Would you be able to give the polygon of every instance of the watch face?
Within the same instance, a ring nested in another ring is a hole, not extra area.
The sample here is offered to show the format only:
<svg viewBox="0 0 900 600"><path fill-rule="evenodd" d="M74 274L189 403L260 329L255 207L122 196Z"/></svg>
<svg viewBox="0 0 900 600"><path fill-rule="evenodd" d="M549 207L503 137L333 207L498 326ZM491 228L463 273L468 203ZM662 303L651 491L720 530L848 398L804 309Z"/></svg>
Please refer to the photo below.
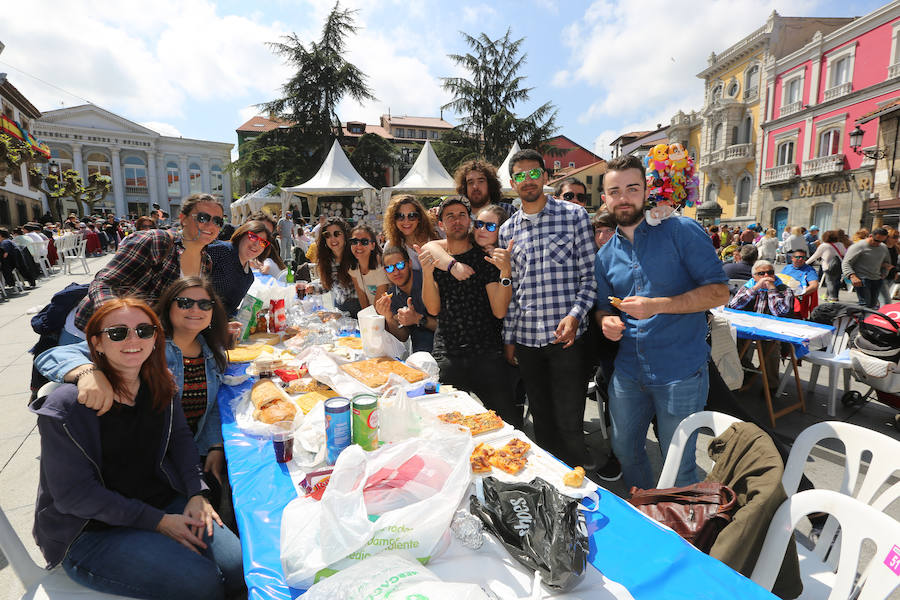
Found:
<svg viewBox="0 0 900 600"><path fill-rule="evenodd" d="M506 287L511 285L511 279L509 278L501 278L500 281L501 286L502 286Z"/></svg>

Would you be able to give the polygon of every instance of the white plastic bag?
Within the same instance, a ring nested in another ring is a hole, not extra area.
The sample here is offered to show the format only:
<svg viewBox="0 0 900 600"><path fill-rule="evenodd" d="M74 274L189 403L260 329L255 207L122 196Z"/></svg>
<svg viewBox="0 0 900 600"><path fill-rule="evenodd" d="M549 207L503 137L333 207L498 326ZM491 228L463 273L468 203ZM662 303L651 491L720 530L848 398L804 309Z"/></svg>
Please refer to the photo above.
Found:
<svg viewBox="0 0 900 600"><path fill-rule="evenodd" d="M363 350L367 357L372 358L386 356L402 360L406 355L406 345L386 330L384 317L378 314L372 305L358 312L358 319Z"/></svg>
<svg viewBox="0 0 900 600"><path fill-rule="evenodd" d="M305 497L292 500L284 510L281 529L281 557L286 582L294 588L307 588L317 581L368 557L387 550L405 550L424 563L432 556L442 537L447 531L453 515L470 482L469 457L473 449L471 435L448 427L442 434L431 439L416 438L384 446L373 453L353 444L340 454L321 502Z"/></svg>

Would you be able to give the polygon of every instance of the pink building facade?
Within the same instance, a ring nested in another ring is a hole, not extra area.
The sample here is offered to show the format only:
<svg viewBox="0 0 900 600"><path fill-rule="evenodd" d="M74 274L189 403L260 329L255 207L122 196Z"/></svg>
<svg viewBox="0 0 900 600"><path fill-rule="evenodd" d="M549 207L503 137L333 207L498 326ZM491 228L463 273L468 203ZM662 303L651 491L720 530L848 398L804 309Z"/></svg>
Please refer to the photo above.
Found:
<svg viewBox="0 0 900 600"><path fill-rule="evenodd" d="M762 164L757 175L761 193L757 217L760 223L775 226L779 235L785 226L819 226L820 230L841 229L850 232L871 224L871 211L891 200L876 197L876 161L854 151L850 146L850 133L859 125L865 134L860 149L875 150L879 145L879 120L866 118L900 97L900 3L893 2L826 35L817 32L809 43L790 55L766 65L767 96L762 133Z"/></svg>

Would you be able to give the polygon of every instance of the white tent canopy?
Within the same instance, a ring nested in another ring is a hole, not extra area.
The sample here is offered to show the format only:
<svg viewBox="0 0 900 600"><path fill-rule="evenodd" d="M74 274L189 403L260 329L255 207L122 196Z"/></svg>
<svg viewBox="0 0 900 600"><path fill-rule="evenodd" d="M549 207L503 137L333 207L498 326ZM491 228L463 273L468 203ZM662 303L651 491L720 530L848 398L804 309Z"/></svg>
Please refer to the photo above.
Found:
<svg viewBox="0 0 900 600"><path fill-rule="evenodd" d="M454 180L440 162L429 141L426 141L412 168L407 174L396 186L383 188L381 192L385 206L394 191L418 195L447 195L456 193L456 185Z"/></svg>
<svg viewBox="0 0 900 600"><path fill-rule="evenodd" d="M266 206L278 205L282 207L282 199L278 187L270 183L256 191L246 194L231 204L232 224L236 225L243 222L254 212L262 210Z"/></svg>
<svg viewBox="0 0 900 600"><path fill-rule="evenodd" d="M509 197L517 197L517 194L510 184L511 174L510 170L512 157L521 149L517 141L515 141L509 151L505 159L496 172L501 185L501 195ZM549 186L544 186L544 192L548 194L552 194L554 190ZM518 205L518 200L513 203Z"/></svg>
<svg viewBox="0 0 900 600"><path fill-rule="evenodd" d="M348 196L361 195L374 197L374 188L361 177L351 163L336 139L319 170L309 181L296 186L282 188L282 194L283 202L286 206L295 196L307 196L310 212L315 215L318 198L326 196Z"/></svg>

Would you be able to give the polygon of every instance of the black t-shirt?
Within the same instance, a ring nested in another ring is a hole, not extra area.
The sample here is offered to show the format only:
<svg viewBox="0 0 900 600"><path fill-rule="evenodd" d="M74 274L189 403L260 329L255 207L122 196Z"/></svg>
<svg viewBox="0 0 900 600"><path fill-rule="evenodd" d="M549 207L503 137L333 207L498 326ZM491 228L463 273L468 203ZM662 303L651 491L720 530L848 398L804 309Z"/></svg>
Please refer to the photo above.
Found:
<svg viewBox="0 0 900 600"><path fill-rule="evenodd" d="M441 307L434 339L434 355L493 354L502 354L501 320L494 317L485 285L500 280L499 270L485 260L485 254L481 249L474 247L466 252L453 256L457 261L472 267L475 273L461 282L446 271L435 269L434 276L439 288Z"/></svg>

